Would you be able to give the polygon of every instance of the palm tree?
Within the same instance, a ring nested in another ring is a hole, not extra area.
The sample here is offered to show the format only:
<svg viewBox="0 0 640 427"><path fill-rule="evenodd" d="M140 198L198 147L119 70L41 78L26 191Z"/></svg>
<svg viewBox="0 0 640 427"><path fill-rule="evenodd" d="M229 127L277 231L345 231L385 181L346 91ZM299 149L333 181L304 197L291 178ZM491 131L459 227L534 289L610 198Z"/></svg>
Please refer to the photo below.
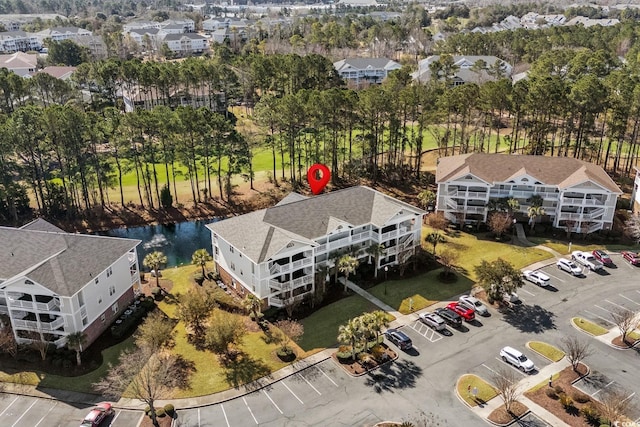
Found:
<svg viewBox="0 0 640 427"><path fill-rule="evenodd" d="M337 338L339 342L346 345L350 345L352 350L352 357L355 362L356 356L356 346L357 342L361 339L362 335L362 324L359 318L354 318L349 320L347 324L339 326L339 333Z"/></svg>
<svg viewBox="0 0 640 427"><path fill-rule="evenodd" d="M545 211L543 207L539 206L530 206L527 212L530 219L531 225L531 231L535 230L534 229L535 223L537 218L541 216L545 215Z"/></svg>
<svg viewBox="0 0 640 427"><path fill-rule="evenodd" d="M436 253L436 248L437 244L441 243L446 242L446 240L443 235L436 231L433 232L427 235L426 240L428 242L432 244L433 246L433 254L435 257Z"/></svg>
<svg viewBox="0 0 640 427"><path fill-rule="evenodd" d="M160 288L159 281L159 270L161 266L167 264L167 258L163 252L159 251L154 251L154 252L147 254L143 260L143 265L148 268L150 268L155 271L156 281L156 286Z"/></svg>
<svg viewBox="0 0 640 427"><path fill-rule="evenodd" d="M212 260L212 256L208 253L206 249L197 249L192 255L192 264L201 266L202 270L202 275L205 276L205 269L206 263Z"/></svg>
<svg viewBox="0 0 640 427"><path fill-rule="evenodd" d="M260 319L258 318L262 304L260 299L253 294L249 292L242 303L246 311L252 313L255 321L257 322Z"/></svg>
<svg viewBox="0 0 640 427"><path fill-rule="evenodd" d="M543 197L537 194L533 194L527 201L531 204L532 207L540 207L542 206L544 201Z"/></svg>
<svg viewBox="0 0 640 427"><path fill-rule="evenodd" d="M337 265L338 271L345 275L345 281L344 286L345 284L344 292L347 292L347 284L350 274L354 272L357 268L359 264L358 259L348 254L341 257L338 261Z"/></svg>
<svg viewBox="0 0 640 427"><path fill-rule="evenodd" d="M436 200L436 195L433 191L426 189L421 192L417 196L421 206L426 210L427 208L433 204Z"/></svg>
<svg viewBox="0 0 640 427"><path fill-rule="evenodd" d="M363 324L365 328L367 333L374 335L376 344L378 340L383 328L387 327L389 325L389 321L386 312L379 310L372 312L363 314L362 317Z"/></svg>
<svg viewBox="0 0 640 427"><path fill-rule="evenodd" d="M71 350L75 350L76 354L77 366L81 366L81 353L83 350L83 346L86 342L87 339L85 334L81 330L67 335L67 341L66 346Z"/></svg>
<svg viewBox="0 0 640 427"><path fill-rule="evenodd" d="M512 213L520 209L520 205L519 201L515 198L508 198L506 202L507 207L510 214L514 214Z"/></svg>
<svg viewBox="0 0 640 427"><path fill-rule="evenodd" d="M381 256L385 253L385 248L382 244L374 243L368 247L366 251L370 258L373 257L375 261L374 272L374 278L378 277L379 264L379 260Z"/></svg>

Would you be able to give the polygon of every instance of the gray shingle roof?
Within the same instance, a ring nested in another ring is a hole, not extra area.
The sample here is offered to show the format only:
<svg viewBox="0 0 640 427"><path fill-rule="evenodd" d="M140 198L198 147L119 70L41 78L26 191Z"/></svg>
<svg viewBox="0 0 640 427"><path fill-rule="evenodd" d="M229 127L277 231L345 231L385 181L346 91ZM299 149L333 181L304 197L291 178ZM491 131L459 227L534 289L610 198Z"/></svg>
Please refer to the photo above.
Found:
<svg viewBox="0 0 640 427"><path fill-rule="evenodd" d="M558 157L527 155L516 155L476 153L439 158L436 175L436 182L446 182L463 176L467 174L471 174L490 183L505 182L521 174L526 174L535 178L544 184L555 185L562 189L576 185L589 180L594 182L614 193L621 194L621 190L603 169L598 165L570 157Z"/></svg>
<svg viewBox="0 0 640 427"><path fill-rule="evenodd" d="M354 227L371 223L379 227L401 211L406 210L422 214L422 210L364 186L357 186L308 198L290 197L290 201L270 208L209 224L206 226L255 262L260 263L266 260L283 248L292 240L314 244L313 240L324 236L340 224L349 224Z"/></svg>
<svg viewBox="0 0 640 427"><path fill-rule="evenodd" d="M23 230L38 231L61 232L65 231L41 218L37 218L31 222L24 225L19 228Z"/></svg>
<svg viewBox="0 0 640 427"><path fill-rule="evenodd" d="M334 68L339 71L345 68L352 67L359 70L364 70L370 67L374 69L396 68L400 68L400 64L387 58L348 58L334 63Z"/></svg>
<svg viewBox="0 0 640 427"><path fill-rule="evenodd" d="M0 279L8 279L25 271L28 277L61 296L72 296L94 277L102 272L126 253L136 247L140 242L139 240L64 233L0 227Z"/></svg>

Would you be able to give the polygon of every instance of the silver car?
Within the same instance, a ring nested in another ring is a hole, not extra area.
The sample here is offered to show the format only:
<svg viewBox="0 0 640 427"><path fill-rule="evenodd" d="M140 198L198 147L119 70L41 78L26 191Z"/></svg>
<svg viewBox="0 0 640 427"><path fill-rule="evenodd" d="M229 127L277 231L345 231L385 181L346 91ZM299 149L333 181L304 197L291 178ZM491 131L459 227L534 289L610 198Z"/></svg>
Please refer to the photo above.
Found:
<svg viewBox="0 0 640 427"><path fill-rule="evenodd" d="M445 320L437 314L433 313L423 313L418 315L421 322L437 331L445 330L446 326Z"/></svg>
<svg viewBox="0 0 640 427"><path fill-rule="evenodd" d="M474 310L478 314L482 316L488 315L488 310L486 306L482 302L476 298L472 296L466 295L462 295L464 296L459 297L458 304L466 308Z"/></svg>
<svg viewBox="0 0 640 427"><path fill-rule="evenodd" d="M569 273L575 276L582 276L582 268L575 263L571 260L564 258L560 258L556 264L559 269Z"/></svg>
<svg viewBox="0 0 640 427"><path fill-rule="evenodd" d="M524 372L530 372L535 369L534 363L523 354L519 351L511 347L508 346L501 349L500 354L502 360L514 366Z"/></svg>

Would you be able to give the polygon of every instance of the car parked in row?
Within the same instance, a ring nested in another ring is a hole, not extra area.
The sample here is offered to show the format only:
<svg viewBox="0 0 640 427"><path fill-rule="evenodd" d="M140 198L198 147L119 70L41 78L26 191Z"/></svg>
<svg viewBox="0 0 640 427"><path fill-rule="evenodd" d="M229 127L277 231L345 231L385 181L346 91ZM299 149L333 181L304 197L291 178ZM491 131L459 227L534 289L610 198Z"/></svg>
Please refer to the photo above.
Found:
<svg viewBox="0 0 640 427"><path fill-rule="evenodd" d="M407 335L400 331L396 329L388 329L384 334L387 339L398 347L402 350L408 350L412 348L412 341Z"/></svg>
<svg viewBox="0 0 640 427"><path fill-rule="evenodd" d="M106 402L102 402L97 404L85 417L80 426L81 427L96 427L100 426L104 422L107 417L111 416L114 412L113 408L111 403Z"/></svg>
<svg viewBox="0 0 640 427"><path fill-rule="evenodd" d="M426 313L419 314L419 318L421 322L437 331L445 330L446 326L445 320L436 313L430 313L428 312Z"/></svg>
<svg viewBox="0 0 640 427"><path fill-rule="evenodd" d="M573 251L571 255L571 259L586 267L593 271L599 270L603 268L603 264L594 257L591 253L582 251Z"/></svg>
<svg viewBox="0 0 640 427"><path fill-rule="evenodd" d="M611 258L605 251L597 249L597 250L592 251L592 255L605 266L610 267L614 266L613 260Z"/></svg>
<svg viewBox="0 0 640 427"><path fill-rule="evenodd" d="M535 368L534 363L523 354L519 351L511 347L507 346L502 348L500 352L500 356L502 360L514 366L524 372L531 372Z"/></svg>
<svg viewBox="0 0 640 427"><path fill-rule="evenodd" d="M476 298L472 296L465 295L460 296L458 301L459 305L467 308L472 309L478 314L482 316L487 316L489 313L487 308L481 301Z"/></svg>
<svg viewBox="0 0 640 427"><path fill-rule="evenodd" d="M561 270L571 274L575 276L583 276L582 268L575 263L571 260L564 258L562 258L557 261L556 266Z"/></svg>
<svg viewBox="0 0 640 427"><path fill-rule="evenodd" d="M631 264L636 266L640 265L640 254L634 252L626 251L622 251L621 254L625 260L626 260Z"/></svg>
<svg viewBox="0 0 640 427"><path fill-rule="evenodd" d="M524 279L529 281L539 286L544 287L550 286L551 284L549 276L540 271L523 270L523 275Z"/></svg>
<svg viewBox="0 0 640 427"><path fill-rule="evenodd" d="M455 312L465 320L465 321L470 322L475 320L475 314L474 310L464 307L460 305L456 302L451 302L446 307Z"/></svg>
<svg viewBox="0 0 640 427"><path fill-rule="evenodd" d="M458 328L462 325L462 320L461 316L454 311L446 307L442 308L439 308L433 311L439 316L448 324L453 327Z"/></svg>

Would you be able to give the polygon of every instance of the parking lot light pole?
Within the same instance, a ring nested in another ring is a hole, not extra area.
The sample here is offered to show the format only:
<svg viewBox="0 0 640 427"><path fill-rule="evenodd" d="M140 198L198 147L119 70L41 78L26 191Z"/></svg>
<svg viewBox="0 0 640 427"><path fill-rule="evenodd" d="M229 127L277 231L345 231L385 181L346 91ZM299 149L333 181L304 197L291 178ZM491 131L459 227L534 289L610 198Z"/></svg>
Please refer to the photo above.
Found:
<svg viewBox="0 0 640 427"><path fill-rule="evenodd" d="M386 266L384 267L385 275L385 281L387 280L388 274L388 266Z"/></svg>

